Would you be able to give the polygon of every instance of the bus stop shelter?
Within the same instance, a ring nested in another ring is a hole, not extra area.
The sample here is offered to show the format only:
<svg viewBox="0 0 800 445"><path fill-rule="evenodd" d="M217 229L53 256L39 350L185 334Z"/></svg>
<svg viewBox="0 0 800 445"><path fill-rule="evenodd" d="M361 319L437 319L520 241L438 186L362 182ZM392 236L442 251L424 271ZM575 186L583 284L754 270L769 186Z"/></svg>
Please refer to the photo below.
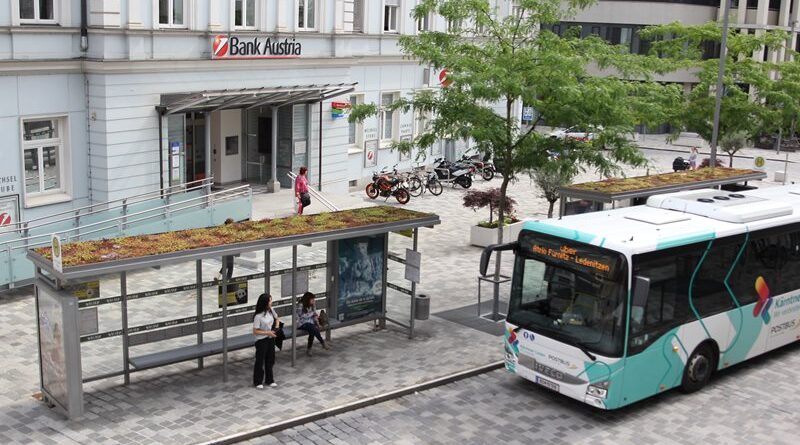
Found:
<svg viewBox="0 0 800 445"><path fill-rule="evenodd" d="M228 379L228 351L253 346L252 333L231 337L227 334L230 326L251 324L254 305L236 304L247 294L248 282L263 280L265 290L269 293L271 277L281 277L281 299L273 297L273 305L281 318L291 314L291 360L294 367L296 352L295 310L298 296L308 290L308 271L325 268L325 292L316 292L319 309L327 309L331 321L325 334L329 338L332 329L373 321L384 327L386 321L401 325L413 337L417 303L416 284L419 280L420 256L417 250L419 229L440 224L439 216L387 206L382 206L313 215L237 223L218 227L62 245L54 234L52 246L29 251L28 258L34 263L40 381L43 400L72 419L83 415L83 383L122 376L127 386L133 372L194 360L203 368L203 357L222 354L223 381ZM165 315L174 317L132 327L128 324L129 301L161 296L183 291L196 291L196 315L171 314L169 305L163 305ZM167 288L128 292L129 272L179 263L194 263L196 279L193 283L177 283ZM84 377L81 363L81 344L111 337L122 338L121 367L118 371ZM220 280L203 280L203 259L221 259L225 270L226 258L246 252L264 253L264 271L230 278L223 272ZM410 297L409 323L387 317L387 289ZM298 267L297 246L325 242L327 262ZM131 346L156 343L180 337L194 338L193 344L137 356L131 356ZM97 306L119 303L121 325L119 329L98 331ZM292 248L292 268L280 270L270 270L270 250L285 247ZM398 233L413 238L405 256L389 251L389 233ZM120 295L99 298L99 278L119 276ZM409 287L390 282L388 264L391 260L404 265ZM220 312L203 313L203 295L206 288L214 288ZM204 332L221 331L221 340L204 341Z"/></svg>
<svg viewBox="0 0 800 445"><path fill-rule="evenodd" d="M569 215L644 204L649 196L686 190L705 188L720 188L731 191L737 191L755 188L747 185L747 181L766 179L766 172L754 170L719 167L713 169L709 168L626 178L615 178L566 186L559 189L560 204L559 217Z"/></svg>

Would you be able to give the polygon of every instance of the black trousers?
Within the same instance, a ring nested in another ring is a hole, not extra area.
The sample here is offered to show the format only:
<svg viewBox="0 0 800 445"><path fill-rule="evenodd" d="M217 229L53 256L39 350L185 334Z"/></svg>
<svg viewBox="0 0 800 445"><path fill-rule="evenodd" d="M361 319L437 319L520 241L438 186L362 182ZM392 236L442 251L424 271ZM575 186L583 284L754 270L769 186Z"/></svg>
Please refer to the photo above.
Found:
<svg viewBox="0 0 800 445"><path fill-rule="evenodd" d="M273 371L273 367L275 359L275 343L272 337L267 338L256 341L255 346L256 350L253 381L254 386L262 384L268 385L274 382Z"/></svg>
<svg viewBox="0 0 800 445"><path fill-rule="evenodd" d="M305 323L299 328L305 330L309 333L308 337L307 346L308 350L312 348L314 338L316 337L320 344L323 345L325 344L324 340L321 336L320 330L318 328L315 323Z"/></svg>

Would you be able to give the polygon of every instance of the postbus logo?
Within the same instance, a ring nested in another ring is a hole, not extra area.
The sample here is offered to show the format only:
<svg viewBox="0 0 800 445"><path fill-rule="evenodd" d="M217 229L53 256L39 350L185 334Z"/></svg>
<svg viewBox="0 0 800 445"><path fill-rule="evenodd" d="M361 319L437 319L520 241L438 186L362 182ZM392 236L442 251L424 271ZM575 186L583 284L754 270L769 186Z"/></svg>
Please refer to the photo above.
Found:
<svg viewBox="0 0 800 445"><path fill-rule="evenodd" d="M766 282L760 275L755 282L755 289L758 295L758 301L755 306L753 312L753 317L761 317L765 324L769 323L771 318L769 314L769 310L772 304L772 298Z"/></svg>
<svg viewBox="0 0 800 445"><path fill-rule="evenodd" d="M216 58L224 57L228 54L229 50L229 37L221 35L217 35L214 40L212 46L213 56Z"/></svg>

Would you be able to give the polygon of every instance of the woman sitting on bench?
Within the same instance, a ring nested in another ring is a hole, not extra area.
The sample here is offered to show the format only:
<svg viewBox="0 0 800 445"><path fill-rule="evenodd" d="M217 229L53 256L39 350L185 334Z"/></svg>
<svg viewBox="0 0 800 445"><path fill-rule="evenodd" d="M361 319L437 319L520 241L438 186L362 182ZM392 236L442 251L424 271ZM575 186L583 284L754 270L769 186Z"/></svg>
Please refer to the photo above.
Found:
<svg viewBox="0 0 800 445"><path fill-rule="evenodd" d="M308 332L308 340L306 354L309 356L313 355L311 351L313 342L315 336L324 349L331 349L325 342L320 333L320 329L319 316L316 311L315 304L315 295L310 292L306 292L301 298L300 305L297 309L297 323L299 328Z"/></svg>

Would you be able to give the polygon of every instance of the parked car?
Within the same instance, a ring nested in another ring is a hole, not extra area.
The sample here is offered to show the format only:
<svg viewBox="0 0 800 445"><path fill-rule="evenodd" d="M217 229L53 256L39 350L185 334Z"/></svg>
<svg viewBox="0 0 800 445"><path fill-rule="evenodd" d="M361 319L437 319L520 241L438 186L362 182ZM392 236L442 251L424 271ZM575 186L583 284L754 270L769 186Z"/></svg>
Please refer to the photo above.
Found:
<svg viewBox="0 0 800 445"><path fill-rule="evenodd" d="M549 134L550 138L567 139L575 139L583 141L589 141L593 140L597 131L602 131L602 127L593 127L589 128L581 126L573 126L565 129L556 129Z"/></svg>

